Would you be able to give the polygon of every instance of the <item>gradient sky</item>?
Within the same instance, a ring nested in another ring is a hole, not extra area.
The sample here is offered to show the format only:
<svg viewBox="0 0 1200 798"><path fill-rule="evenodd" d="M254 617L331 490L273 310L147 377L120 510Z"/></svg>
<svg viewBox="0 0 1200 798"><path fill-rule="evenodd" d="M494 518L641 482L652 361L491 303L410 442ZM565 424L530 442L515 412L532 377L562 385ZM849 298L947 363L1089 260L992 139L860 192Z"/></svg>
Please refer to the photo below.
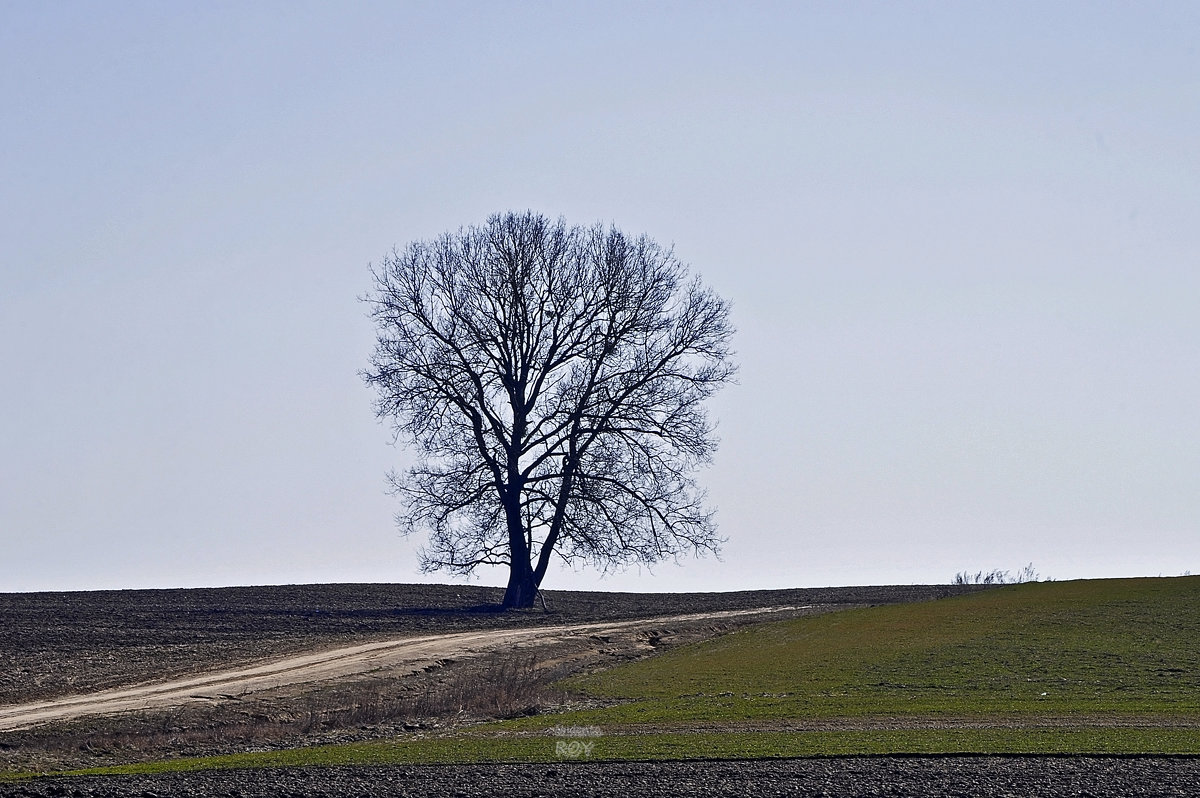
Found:
<svg viewBox="0 0 1200 798"><path fill-rule="evenodd" d="M408 461L372 413L372 396L360 379L374 339L360 296L370 288L369 267L396 245L483 221L492 211L532 209L576 223L609 222L668 244L734 306L741 377L712 404L723 446L702 477L728 540L723 557L609 575L552 568L546 588L708 590L951 580L956 571L1034 566L1055 579L1200 572L1200 4L1182 3L274 3L48 2L0 1L0 545L0 590L450 579L417 575L414 541L396 533L384 473ZM503 584L504 573L483 572L482 584Z"/></svg>

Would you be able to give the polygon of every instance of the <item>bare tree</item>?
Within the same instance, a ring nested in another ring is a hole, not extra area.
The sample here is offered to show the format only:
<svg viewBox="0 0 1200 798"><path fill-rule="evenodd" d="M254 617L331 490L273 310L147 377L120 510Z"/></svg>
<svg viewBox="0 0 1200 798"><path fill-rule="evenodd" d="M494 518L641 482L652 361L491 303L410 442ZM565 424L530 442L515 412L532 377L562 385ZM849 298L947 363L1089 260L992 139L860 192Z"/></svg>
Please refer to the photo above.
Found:
<svg viewBox="0 0 1200 798"><path fill-rule="evenodd" d="M531 607L554 553L568 563L589 562L603 569L719 549L720 540L692 473L712 456L716 443L702 403L733 376L728 304L694 278L672 252L645 237L633 238L614 228L569 226L534 213L509 213L432 241L411 243L373 268L374 290L366 297L379 337L365 380L379 391L375 410L419 453L418 464L406 473L389 475L405 509L396 517L403 531L428 533L421 568L466 574L483 565L509 565L505 607Z"/></svg>

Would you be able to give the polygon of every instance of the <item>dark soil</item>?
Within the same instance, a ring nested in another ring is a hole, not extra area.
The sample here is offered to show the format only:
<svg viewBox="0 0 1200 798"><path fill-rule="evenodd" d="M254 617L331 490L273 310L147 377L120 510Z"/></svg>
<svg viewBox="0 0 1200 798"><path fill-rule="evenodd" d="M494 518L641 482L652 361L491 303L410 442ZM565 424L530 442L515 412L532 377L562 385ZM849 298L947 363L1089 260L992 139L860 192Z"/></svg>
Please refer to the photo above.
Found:
<svg viewBox="0 0 1200 798"><path fill-rule="evenodd" d="M474 586L360 584L335 584L232 588L0 594L0 704L11 704L175 676L309 649L421 633L635 618L729 609L808 604L848 606L932 599L971 590L979 586L916 586L827 588L720 593L654 594L546 591L548 611L499 612L502 589Z"/></svg>
<svg viewBox="0 0 1200 798"><path fill-rule="evenodd" d="M1200 758L1129 757L953 757L845 757L787 760L639 763L574 763L526 765L260 769L129 777L55 778L0 786L0 795L40 797L83 796L118 798L152 798L156 796L237 796L245 798L284 796L355 798L362 796L569 796L573 798L625 798L629 796L719 796L766 798L777 796L921 796L925 798L1116 796L1130 798L1195 795L1200 781Z"/></svg>

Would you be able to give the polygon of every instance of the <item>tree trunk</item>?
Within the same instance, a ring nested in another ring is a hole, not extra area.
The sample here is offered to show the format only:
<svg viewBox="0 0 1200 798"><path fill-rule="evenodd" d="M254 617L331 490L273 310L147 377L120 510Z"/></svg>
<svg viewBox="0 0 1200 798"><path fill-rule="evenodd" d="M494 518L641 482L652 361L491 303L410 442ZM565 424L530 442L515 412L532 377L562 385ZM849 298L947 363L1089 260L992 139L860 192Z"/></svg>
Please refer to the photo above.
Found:
<svg viewBox="0 0 1200 798"><path fill-rule="evenodd" d="M530 562L530 550L528 545L520 507L520 486L512 487L518 482L515 463L510 463L511 480L507 489L501 491L501 500L504 505L509 542L510 577L502 605L504 609L520 609L532 607L535 599L538 582Z"/></svg>
<svg viewBox="0 0 1200 798"><path fill-rule="evenodd" d="M538 585L535 580L533 571L527 559L514 559L510 569L510 576L504 597L502 606L506 609L521 609L533 607Z"/></svg>

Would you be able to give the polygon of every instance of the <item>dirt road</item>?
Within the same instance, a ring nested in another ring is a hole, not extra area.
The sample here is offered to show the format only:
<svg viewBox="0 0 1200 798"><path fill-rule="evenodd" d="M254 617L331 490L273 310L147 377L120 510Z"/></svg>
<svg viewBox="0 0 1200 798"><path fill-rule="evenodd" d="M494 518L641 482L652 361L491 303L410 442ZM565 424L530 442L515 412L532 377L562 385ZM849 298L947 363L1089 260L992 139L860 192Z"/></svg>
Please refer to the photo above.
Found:
<svg viewBox="0 0 1200 798"><path fill-rule="evenodd" d="M172 707L194 702L236 701L265 690L375 672L415 672L446 660L457 660L494 652L503 648L514 649L581 636L599 636L692 623L758 615L767 616L810 608L805 606L742 609L666 616L635 620L581 623L550 626L481 630L406 637L336 648L328 648L230 670L208 672L162 682L147 683L17 705L0 706L0 731L14 731L48 723L87 716Z"/></svg>

